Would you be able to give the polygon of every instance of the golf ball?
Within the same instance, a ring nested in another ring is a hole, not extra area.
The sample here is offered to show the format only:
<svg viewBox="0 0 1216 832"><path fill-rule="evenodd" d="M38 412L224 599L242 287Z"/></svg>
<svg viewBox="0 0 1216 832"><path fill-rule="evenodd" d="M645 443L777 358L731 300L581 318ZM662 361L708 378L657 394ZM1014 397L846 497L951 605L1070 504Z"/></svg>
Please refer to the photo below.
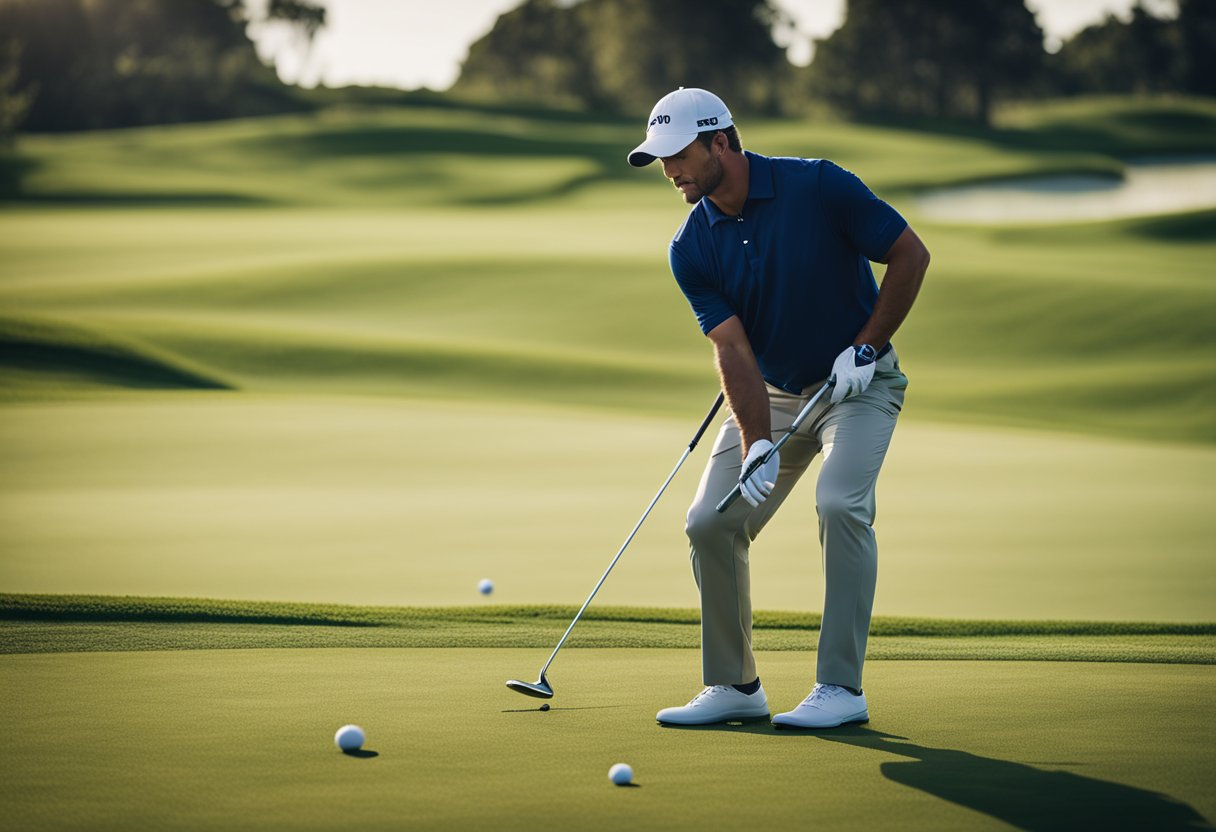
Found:
<svg viewBox="0 0 1216 832"><path fill-rule="evenodd" d="M487 578L481 580L478 585L479 592L484 595L488 595L492 593L494 588L493 582Z"/></svg>
<svg viewBox="0 0 1216 832"><path fill-rule="evenodd" d="M334 740L337 747L344 752L352 751L360 749L365 741L365 735L363 729L356 725L348 724L339 728L335 735Z"/></svg>
<svg viewBox="0 0 1216 832"><path fill-rule="evenodd" d="M633 770L628 764L622 763L617 763L612 766L609 771L609 779L615 784L619 786L627 785L631 783L633 775Z"/></svg>

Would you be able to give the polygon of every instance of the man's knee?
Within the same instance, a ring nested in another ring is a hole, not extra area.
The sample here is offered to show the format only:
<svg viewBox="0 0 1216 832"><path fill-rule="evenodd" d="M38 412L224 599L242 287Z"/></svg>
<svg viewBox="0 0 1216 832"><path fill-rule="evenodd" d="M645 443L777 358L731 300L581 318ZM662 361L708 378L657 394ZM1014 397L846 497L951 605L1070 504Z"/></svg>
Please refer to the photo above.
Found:
<svg viewBox="0 0 1216 832"><path fill-rule="evenodd" d="M697 501L690 507L686 520L685 531L694 549L710 544L724 536L735 534L737 524L726 519L730 512L720 513L716 511L716 506L712 501Z"/></svg>
<svg viewBox="0 0 1216 832"><path fill-rule="evenodd" d="M848 524L871 524L873 519L872 501L863 494L853 494L843 489L819 487L816 496L816 505L821 524L834 525L843 523Z"/></svg>

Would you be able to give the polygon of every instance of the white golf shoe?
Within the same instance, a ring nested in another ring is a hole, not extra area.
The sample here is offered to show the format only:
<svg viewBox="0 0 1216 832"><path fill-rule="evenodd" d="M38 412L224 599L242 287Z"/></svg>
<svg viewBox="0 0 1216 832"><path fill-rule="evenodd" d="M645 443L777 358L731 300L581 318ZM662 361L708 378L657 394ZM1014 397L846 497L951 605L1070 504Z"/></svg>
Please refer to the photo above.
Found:
<svg viewBox="0 0 1216 832"><path fill-rule="evenodd" d="M816 684L810 694L794 710L776 715L772 720L775 727L829 728L851 723L867 722L869 718L864 692L856 696L841 686Z"/></svg>
<svg viewBox="0 0 1216 832"><path fill-rule="evenodd" d="M753 694L745 694L730 686L715 685L707 687L683 707L673 707L660 710L656 716L657 722L674 725L703 725L735 720L768 718L769 714L767 699L762 686Z"/></svg>

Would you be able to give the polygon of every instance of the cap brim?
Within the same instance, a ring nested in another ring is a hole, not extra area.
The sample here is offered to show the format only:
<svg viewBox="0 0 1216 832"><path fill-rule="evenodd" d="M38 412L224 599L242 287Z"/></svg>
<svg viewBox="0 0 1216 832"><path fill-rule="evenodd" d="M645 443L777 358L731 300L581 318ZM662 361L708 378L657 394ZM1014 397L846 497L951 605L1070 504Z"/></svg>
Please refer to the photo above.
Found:
<svg viewBox="0 0 1216 832"><path fill-rule="evenodd" d="M655 159L674 155L689 145L697 138L698 134L694 132L685 134L668 134L656 135L648 138L627 155L628 163L635 167L642 167L651 164Z"/></svg>

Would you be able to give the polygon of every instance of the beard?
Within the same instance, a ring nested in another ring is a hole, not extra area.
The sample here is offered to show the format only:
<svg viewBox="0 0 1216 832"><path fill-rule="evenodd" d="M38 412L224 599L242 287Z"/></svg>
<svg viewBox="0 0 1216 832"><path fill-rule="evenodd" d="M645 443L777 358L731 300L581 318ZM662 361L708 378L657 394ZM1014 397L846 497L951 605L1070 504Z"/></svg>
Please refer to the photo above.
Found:
<svg viewBox="0 0 1216 832"><path fill-rule="evenodd" d="M692 186L685 190L681 189L677 186L687 204L696 204L703 198L712 194L720 185L724 176L724 170L719 159L710 155L708 167L703 175L695 179L685 178L684 184Z"/></svg>

